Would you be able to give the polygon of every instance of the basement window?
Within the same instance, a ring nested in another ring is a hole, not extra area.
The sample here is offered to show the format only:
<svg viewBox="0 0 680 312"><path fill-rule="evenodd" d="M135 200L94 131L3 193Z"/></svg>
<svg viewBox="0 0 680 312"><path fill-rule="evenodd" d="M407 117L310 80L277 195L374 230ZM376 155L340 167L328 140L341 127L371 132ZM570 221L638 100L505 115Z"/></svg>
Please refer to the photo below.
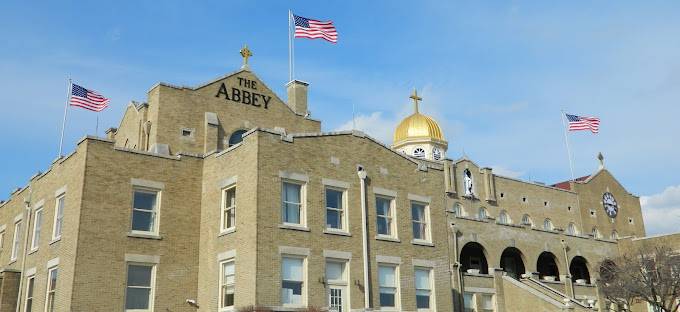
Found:
<svg viewBox="0 0 680 312"><path fill-rule="evenodd" d="M194 136L194 129L188 128L182 128L180 132L181 133L181 137L188 138L190 138Z"/></svg>

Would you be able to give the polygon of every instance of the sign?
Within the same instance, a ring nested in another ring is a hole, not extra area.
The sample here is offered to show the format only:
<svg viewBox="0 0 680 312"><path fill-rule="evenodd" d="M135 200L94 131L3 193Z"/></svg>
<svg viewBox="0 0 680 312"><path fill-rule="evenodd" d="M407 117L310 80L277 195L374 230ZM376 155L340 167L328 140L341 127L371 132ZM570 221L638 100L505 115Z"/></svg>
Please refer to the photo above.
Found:
<svg viewBox="0 0 680 312"><path fill-rule="evenodd" d="M257 93L258 89L257 81L251 80L245 78L237 77L240 88L231 87L230 91L224 83L222 83L219 88L215 97L219 98L223 98L228 101L231 101L247 105L251 105L257 107L262 107L267 110L271 97L263 94Z"/></svg>

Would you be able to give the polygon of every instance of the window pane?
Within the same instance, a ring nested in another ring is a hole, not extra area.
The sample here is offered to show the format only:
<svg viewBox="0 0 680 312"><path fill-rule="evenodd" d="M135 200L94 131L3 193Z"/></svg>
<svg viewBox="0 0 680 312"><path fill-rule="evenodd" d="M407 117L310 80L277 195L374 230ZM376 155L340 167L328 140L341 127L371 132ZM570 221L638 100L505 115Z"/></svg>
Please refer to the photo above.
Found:
<svg viewBox="0 0 680 312"><path fill-rule="evenodd" d="M235 267L233 262L223 263L223 275L224 273L223 279L223 283L228 284L234 284Z"/></svg>
<svg viewBox="0 0 680 312"><path fill-rule="evenodd" d="M58 269L54 269L49 272L49 290L54 291L56 288L57 279L58 273Z"/></svg>
<svg viewBox="0 0 680 312"><path fill-rule="evenodd" d="M472 309L473 307L473 294L471 293L464 293L464 307L467 311L467 309Z"/></svg>
<svg viewBox="0 0 680 312"><path fill-rule="evenodd" d="M300 203L300 197L301 185L289 183L284 183L284 201L288 202L299 203Z"/></svg>
<svg viewBox="0 0 680 312"><path fill-rule="evenodd" d="M326 226L329 228L333 228L338 229L342 228L341 221L341 215L339 211L335 210L327 209L326 220Z"/></svg>
<svg viewBox="0 0 680 312"><path fill-rule="evenodd" d="M149 309L149 304L150 294L151 290L147 288L129 288L128 286L126 294L126 306L125 304L126 309Z"/></svg>
<svg viewBox="0 0 680 312"><path fill-rule="evenodd" d="M390 200L383 198L378 197L377 199L376 197L376 205L377 215L389 216L390 204Z"/></svg>
<svg viewBox="0 0 680 312"><path fill-rule="evenodd" d="M153 212L134 210L133 212L132 229L139 231L153 231Z"/></svg>
<svg viewBox="0 0 680 312"><path fill-rule="evenodd" d="M412 219L415 220L419 221L423 221L425 220L424 216L425 212L425 208L423 205L412 203Z"/></svg>
<svg viewBox="0 0 680 312"><path fill-rule="evenodd" d="M482 309L487 310L492 310L494 309L493 302L493 297L492 295L488 295L484 294L486 295L481 295L482 303Z"/></svg>
<svg viewBox="0 0 680 312"><path fill-rule="evenodd" d="M380 306L383 307L395 307L395 299L396 295L392 292L390 292L381 288L380 295Z"/></svg>
<svg viewBox="0 0 680 312"><path fill-rule="evenodd" d="M138 209L150 210L154 210L155 209L156 201L156 193L141 192L137 191L134 194L134 207Z"/></svg>
<svg viewBox="0 0 680 312"><path fill-rule="evenodd" d="M229 307L234 305L234 298L235 296L233 290L228 290L228 291L224 293L223 303L223 307Z"/></svg>
<svg viewBox="0 0 680 312"><path fill-rule="evenodd" d="M420 309L429 309L430 305L430 292L428 291L416 291L416 298L417 308Z"/></svg>
<svg viewBox="0 0 680 312"><path fill-rule="evenodd" d="M151 283L152 266L129 265L128 267L127 286L141 286L150 287Z"/></svg>
<svg viewBox="0 0 680 312"><path fill-rule="evenodd" d="M225 200L226 207L230 207L235 205L236 196L235 192L236 188L232 188L226 191L226 202Z"/></svg>
<svg viewBox="0 0 680 312"><path fill-rule="evenodd" d="M425 239L425 224L418 223L414 222L412 226L414 239Z"/></svg>
<svg viewBox="0 0 680 312"><path fill-rule="evenodd" d="M291 223L295 223L299 224L300 222L300 206L297 204L291 204L287 203L289 204L284 204L284 209L283 214L284 222Z"/></svg>
<svg viewBox="0 0 680 312"><path fill-rule="evenodd" d="M326 207L337 208L341 208L342 206L342 198L343 192L341 191L330 189L326 189Z"/></svg>
<svg viewBox="0 0 680 312"><path fill-rule="evenodd" d="M429 270L416 269L415 272L415 285L416 289L430 289L430 284L429 277L430 279L430 274Z"/></svg>
<svg viewBox="0 0 680 312"><path fill-rule="evenodd" d="M302 282L282 281L282 295L281 297L284 304L302 304Z"/></svg>
<svg viewBox="0 0 680 312"><path fill-rule="evenodd" d="M35 278L31 278L29 279L28 280L27 293L27 297L33 297L33 291Z"/></svg>
<svg viewBox="0 0 680 312"><path fill-rule="evenodd" d="M303 259L287 258L283 258L283 262L282 267L283 265L282 274L284 280L302 281Z"/></svg>
<svg viewBox="0 0 680 312"><path fill-rule="evenodd" d="M379 286L382 287L396 287L395 276L395 269L394 267L384 266L379 266Z"/></svg>
<svg viewBox="0 0 680 312"><path fill-rule="evenodd" d="M344 270L344 264L339 262L327 262L326 265L326 279L329 280L344 280L343 272Z"/></svg>
<svg viewBox="0 0 680 312"><path fill-rule="evenodd" d="M390 235L390 228L389 223L387 219L382 217L378 217L377 220L377 230L378 234L389 235Z"/></svg>

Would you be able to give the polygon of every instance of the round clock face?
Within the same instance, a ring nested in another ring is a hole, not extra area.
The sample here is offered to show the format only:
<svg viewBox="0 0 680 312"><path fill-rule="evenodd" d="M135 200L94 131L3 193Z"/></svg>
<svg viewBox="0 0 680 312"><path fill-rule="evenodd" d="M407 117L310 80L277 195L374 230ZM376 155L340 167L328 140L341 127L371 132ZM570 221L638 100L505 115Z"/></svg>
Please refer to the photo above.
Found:
<svg viewBox="0 0 680 312"><path fill-rule="evenodd" d="M610 192L607 192L603 194L603 206L607 215L611 218L615 218L617 216L619 207L614 197Z"/></svg>

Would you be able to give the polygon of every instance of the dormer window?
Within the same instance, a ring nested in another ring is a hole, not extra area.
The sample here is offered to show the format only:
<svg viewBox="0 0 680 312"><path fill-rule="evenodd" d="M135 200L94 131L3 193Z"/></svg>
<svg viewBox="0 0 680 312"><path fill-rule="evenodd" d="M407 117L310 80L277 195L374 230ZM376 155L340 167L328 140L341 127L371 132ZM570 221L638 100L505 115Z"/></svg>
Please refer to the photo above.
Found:
<svg viewBox="0 0 680 312"><path fill-rule="evenodd" d="M413 156L419 158L424 158L425 156L425 150L422 148L416 148L413 152Z"/></svg>

